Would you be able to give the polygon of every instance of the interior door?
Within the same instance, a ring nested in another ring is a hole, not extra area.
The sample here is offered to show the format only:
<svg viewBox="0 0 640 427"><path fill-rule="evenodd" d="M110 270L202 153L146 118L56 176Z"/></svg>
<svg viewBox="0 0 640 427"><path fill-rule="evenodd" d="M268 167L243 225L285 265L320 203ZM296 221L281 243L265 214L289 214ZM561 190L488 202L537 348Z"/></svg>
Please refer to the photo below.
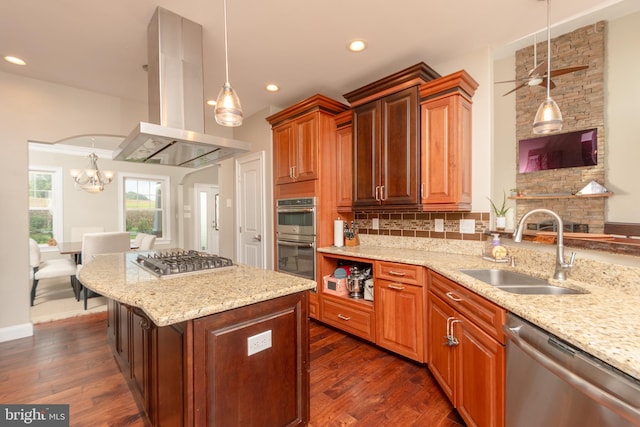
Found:
<svg viewBox="0 0 640 427"><path fill-rule="evenodd" d="M266 179L264 175L264 151L247 155L236 160L237 187L237 221L238 227L237 252L236 256L237 262L262 268L266 268L266 246L265 237L266 233L265 186Z"/></svg>
<svg viewBox="0 0 640 427"><path fill-rule="evenodd" d="M220 233L219 228L219 186L208 184L195 184L195 205L196 219L194 227L195 233L194 243L197 249L209 253L219 254L219 237Z"/></svg>

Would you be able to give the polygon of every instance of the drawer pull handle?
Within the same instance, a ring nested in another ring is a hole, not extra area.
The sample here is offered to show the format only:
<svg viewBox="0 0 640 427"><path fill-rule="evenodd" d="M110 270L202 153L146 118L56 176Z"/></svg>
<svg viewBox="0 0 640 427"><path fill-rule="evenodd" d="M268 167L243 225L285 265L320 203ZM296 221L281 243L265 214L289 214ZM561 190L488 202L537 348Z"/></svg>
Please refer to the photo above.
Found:
<svg viewBox="0 0 640 427"><path fill-rule="evenodd" d="M343 320L347 321L351 320L351 318L347 316L341 315L343 314L338 314L338 318Z"/></svg>
<svg viewBox="0 0 640 427"><path fill-rule="evenodd" d="M447 292L446 295L449 298L454 301L459 302L460 302L464 300L454 295L453 292Z"/></svg>
<svg viewBox="0 0 640 427"><path fill-rule="evenodd" d="M391 275L400 276L406 276L406 273L404 272L400 272L392 270L389 270L389 274Z"/></svg>
<svg viewBox="0 0 640 427"><path fill-rule="evenodd" d="M391 289L397 290L401 291L404 290L404 286L398 285L390 284L387 286Z"/></svg>

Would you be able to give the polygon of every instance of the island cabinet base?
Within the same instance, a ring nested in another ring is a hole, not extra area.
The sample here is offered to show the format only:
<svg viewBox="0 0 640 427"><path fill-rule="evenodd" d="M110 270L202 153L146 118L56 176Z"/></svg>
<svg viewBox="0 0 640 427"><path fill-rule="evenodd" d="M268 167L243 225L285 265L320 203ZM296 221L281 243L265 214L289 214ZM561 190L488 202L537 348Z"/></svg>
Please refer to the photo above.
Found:
<svg viewBox="0 0 640 427"><path fill-rule="evenodd" d="M164 327L155 326L140 309L109 300L108 330L109 342L115 357L138 403L145 411L153 426L289 426L306 425L309 420L309 377L308 304L306 292L291 295ZM261 346L267 348L248 355Z"/></svg>

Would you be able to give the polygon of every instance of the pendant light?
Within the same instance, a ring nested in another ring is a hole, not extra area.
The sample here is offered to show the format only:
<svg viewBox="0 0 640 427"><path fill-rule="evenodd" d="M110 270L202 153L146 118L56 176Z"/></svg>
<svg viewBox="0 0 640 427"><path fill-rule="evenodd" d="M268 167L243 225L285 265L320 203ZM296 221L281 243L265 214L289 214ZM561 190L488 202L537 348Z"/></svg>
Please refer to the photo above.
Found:
<svg viewBox="0 0 640 427"><path fill-rule="evenodd" d="M227 1L223 0L224 10L225 49L226 80L218 95L215 110L215 119L217 123L224 126L232 127L241 126L243 119L243 114L239 98L229 83L228 46L227 13Z"/></svg>
<svg viewBox="0 0 640 427"><path fill-rule="evenodd" d="M562 114L556 102L550 97L550 83L551 61L551 44L550 21L550 9L549 4L550 0L547 0L547 72L546 76L547 84L547 96L544 102L541 104L536 113L533 125L533 134L548 134L557 132L561 130L563 123Z"/></svg>

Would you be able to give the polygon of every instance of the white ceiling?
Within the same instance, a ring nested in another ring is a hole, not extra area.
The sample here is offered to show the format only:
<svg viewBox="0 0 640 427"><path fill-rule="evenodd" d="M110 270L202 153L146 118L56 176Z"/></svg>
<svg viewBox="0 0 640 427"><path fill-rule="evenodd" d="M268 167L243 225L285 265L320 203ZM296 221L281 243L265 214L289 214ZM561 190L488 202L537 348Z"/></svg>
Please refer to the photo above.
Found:
<svg viewBox="0 0 640 427"><path fill-rule="evenodd" d="M546 28L546 2L538 0L399 0L392 2L369 0L228 0L230 82L239 95L247 117L268 105L285 107L318 92L344 102L342 95L391 73L422 61L430 65L445 62L460 55L486 48L497 49L524 37L524 44L531 44L530 34ZM0 56L15 55L27 60L28 66L19 67L0 60L0 70L47 81L146 102L146 74L141 67L146 63L146 27L156 7L161 6L201 24L204 30L205 99L214 99L224 81L224 41L222 0L1 0L0 5ZM602 8L616 4L619 0L556 0L551 3L551 22L557 23L594 11L605 16ZM364 38L368 44L368 50L355 54L347 51L346 44L354 38ZM278 94L267 93L263 87L268 83L277 83L282 89ZM639 0L626 0L626 4L640 4Z"/></svg>

